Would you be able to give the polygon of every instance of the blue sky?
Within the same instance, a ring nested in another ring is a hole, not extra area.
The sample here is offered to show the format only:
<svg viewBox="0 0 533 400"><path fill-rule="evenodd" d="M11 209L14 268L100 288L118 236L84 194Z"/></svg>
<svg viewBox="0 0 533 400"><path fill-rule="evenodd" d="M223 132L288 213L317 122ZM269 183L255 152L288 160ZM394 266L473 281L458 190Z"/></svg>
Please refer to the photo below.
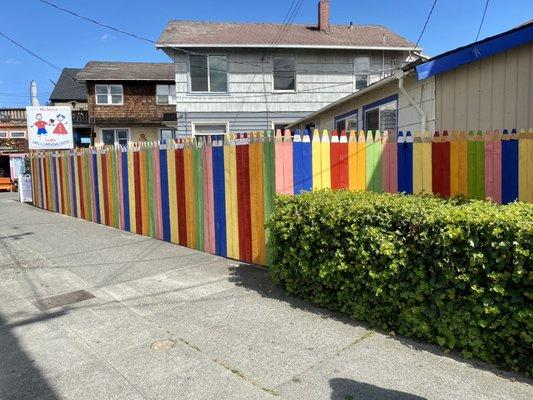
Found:
<svg viewBox="0 0 533 400"><path fill-rule="evenodd" d="M148 43L136 40L88 23L61 12L36 0L3 1L0 30L44 58L61 67L81 67L90 60L137 61L169 61L165 54ZM49 0L59 5L116 27L156 40L169 19L258 22L282 22L290 5L288 0L245 1L241 0L76 0ZM331 23L348 24L351 20L356 24L381 24L413 41L417 39L432 4L433 0L387 0L373 1L351 0L331 0ZM57 81L59 72L16 47L0 36L0 107L26 106L29 83L34 78L38 83L41 101L45 103L54 86L51 81ZM486 0L439 0L421 42L426 54L434 55L474 41ZM533 0L490 0L480 39L511 28L533 17ZM304 0L295 23L316 23L317 0Z"/></svg>

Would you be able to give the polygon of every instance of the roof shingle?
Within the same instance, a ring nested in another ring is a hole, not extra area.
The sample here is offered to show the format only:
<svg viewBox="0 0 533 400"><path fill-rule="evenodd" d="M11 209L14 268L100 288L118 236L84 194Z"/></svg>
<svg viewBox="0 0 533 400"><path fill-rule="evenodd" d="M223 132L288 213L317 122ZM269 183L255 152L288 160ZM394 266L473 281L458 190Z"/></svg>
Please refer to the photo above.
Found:
<svg viewBox="0 0 533 400"><path fill-rule="evenodd" d="M78 68L64 68L56 84L50 97L50 101L87 101L87 92L85 84L75 80L76 74L82 70Z"/></svg>
<svg viewBox="0 0 533 400"><path fill-rule="evenodd" d="M135 62L112 62L90 61L85 66L76 76L76 79L83 81L124 81L133 80L156 81L175 81L175 72L173 63L157 63Z"/></svg>
<svg viewBox="0 0 533 400"><path fill-rule="evenodd" d="M282 28L283 24L251 23L222 23L172 20L168 24L157 42L158 47L174 46L178 47L253 47L269 47L279 33ZM376 25L331 25L330 32L321 31L315 26L308 26L299 24L287 25L283 38L275 47L345 48L387 48L412 49L415 44L382 26Z"/></svg>

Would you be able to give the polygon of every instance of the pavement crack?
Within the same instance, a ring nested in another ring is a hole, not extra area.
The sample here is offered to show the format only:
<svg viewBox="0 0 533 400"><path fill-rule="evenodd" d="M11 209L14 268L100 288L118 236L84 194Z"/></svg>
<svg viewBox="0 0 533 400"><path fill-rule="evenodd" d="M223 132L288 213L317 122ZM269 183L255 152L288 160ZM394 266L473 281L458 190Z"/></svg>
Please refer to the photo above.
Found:
<svg viewBox="0 0 533 400"><path fill-rule="evenodd" d="M306 369L296 374L290 378L275 387L276 390L291 381L296 382L302 382L300 377L311 370L340 355L347 350L372 337L375 333L374 331L368 330L358 338L350 342L338 350L333 354L322 359L312 365Z"/></svg>

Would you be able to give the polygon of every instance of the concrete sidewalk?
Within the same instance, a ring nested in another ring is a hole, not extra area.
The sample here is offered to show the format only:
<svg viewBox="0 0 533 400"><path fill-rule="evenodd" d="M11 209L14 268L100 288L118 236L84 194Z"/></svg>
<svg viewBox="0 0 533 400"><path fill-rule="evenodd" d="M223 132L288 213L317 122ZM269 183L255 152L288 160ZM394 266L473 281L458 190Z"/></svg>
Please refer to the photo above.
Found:
<svg viewBox="0 0 533 400"><path fill-rule="evenodd" d="M359 324L287 296L270 282L267 271L174 245L40 210L15 202L15 195L0 193L0 399L307 399L533 399L531 380L483 364L467 362L458 357L444 356L438 348L397 337L389 337ZM85 289L95 298L40 312L32 302L36 300Z"/></svg>

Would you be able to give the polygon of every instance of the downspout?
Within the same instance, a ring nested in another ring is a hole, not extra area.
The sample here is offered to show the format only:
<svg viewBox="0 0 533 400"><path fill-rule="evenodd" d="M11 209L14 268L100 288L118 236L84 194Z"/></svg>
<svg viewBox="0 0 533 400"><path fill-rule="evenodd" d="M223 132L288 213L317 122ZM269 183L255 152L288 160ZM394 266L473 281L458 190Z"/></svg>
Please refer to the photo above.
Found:
<svg viewBox="0 0 533 400"><path fill-rule="evenodd" d="M398 79L398 88L402 95L406 97L409 102L416 110L420 116L421 120L420 122L421 126L421 131L422 133L426 131L426 114L407 91L404 87L404 77L408 74L402 73L400 70L396 75Z"/></svg>

